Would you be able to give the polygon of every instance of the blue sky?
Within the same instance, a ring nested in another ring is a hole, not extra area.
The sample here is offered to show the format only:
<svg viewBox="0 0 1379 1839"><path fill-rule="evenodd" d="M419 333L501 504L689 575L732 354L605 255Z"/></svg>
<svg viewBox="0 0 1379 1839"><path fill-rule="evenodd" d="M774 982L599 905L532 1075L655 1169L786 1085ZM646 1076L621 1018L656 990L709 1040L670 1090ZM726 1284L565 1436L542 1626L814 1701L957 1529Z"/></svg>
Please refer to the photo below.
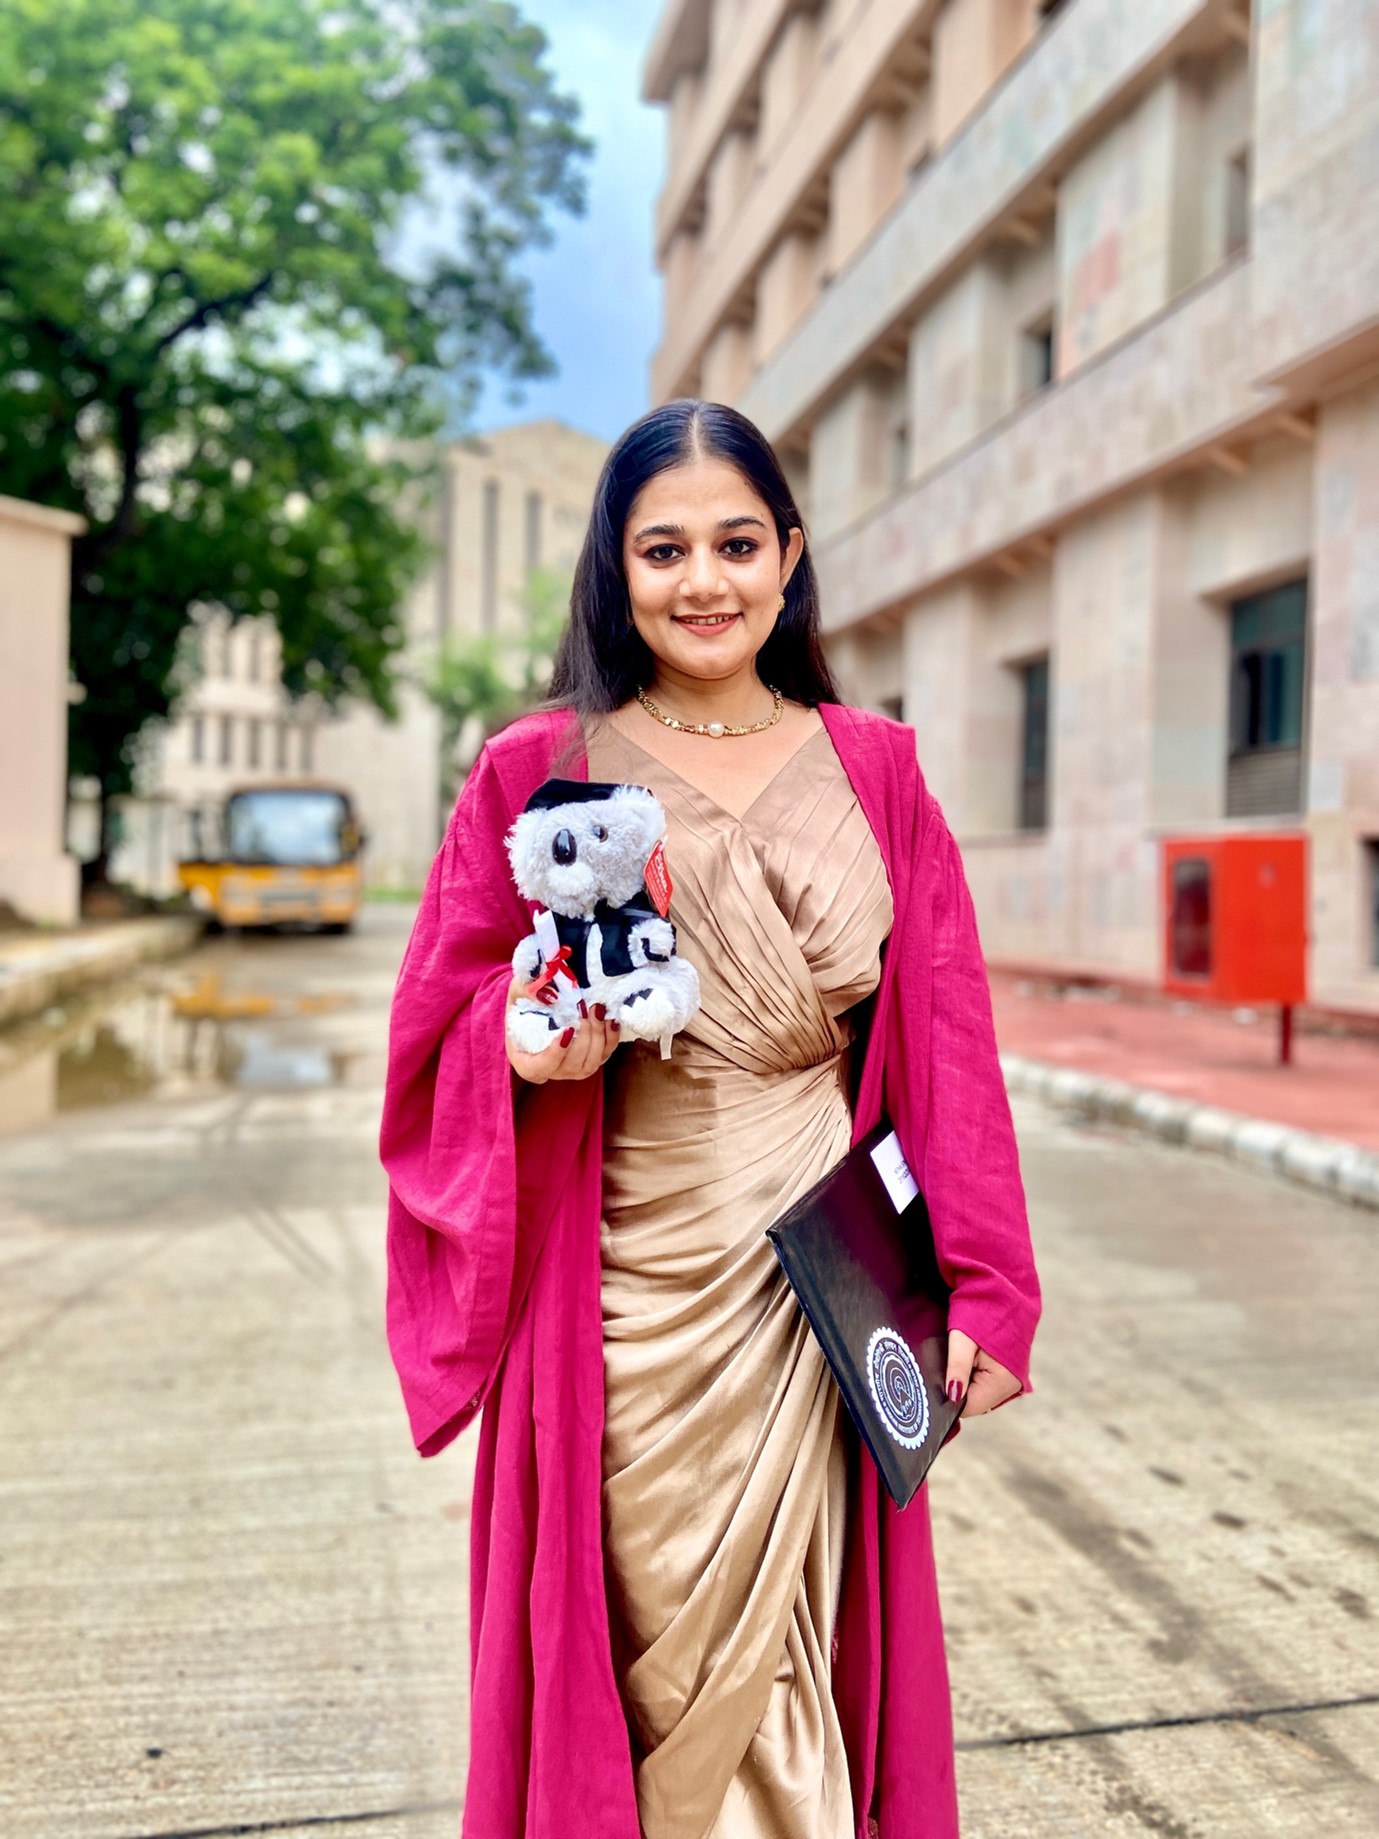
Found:
<svg viewBox="0 0 1379 1839"><path fill-rule="evenodd" d="M665 129L663 111L640 102L641 66L660 8L659 0L520 0L521 12L545 31L552 47L547 57L560 87L581 100L584 130L597 144L587 172L588 208L584 218L554 217L555 243L529 256L522 266L532 281L536 327L560 367L557 377L524 386L519 403L509 402L502 382L486 385L472 424L480 430L511 421L551 415L610 440L648 406L648 364L660 334L660 281L653 264L653 208L663 169Z"/></svg>

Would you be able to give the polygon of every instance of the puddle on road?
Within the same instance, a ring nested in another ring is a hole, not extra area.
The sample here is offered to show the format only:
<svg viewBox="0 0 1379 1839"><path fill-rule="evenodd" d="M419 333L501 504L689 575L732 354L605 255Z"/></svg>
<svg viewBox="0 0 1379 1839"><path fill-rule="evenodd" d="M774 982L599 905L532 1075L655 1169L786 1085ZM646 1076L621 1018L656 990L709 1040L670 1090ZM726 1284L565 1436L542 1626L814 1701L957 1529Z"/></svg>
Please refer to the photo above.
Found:
<svg viewBox="0 0 1379 1839"><path fill-rule="evenodd" d="M56 1114L135 1100L153 1093L188 1096L229 1087L262 1091L318 1088L344 1084L358 1052L318 1036L311 1022L348 1008L354 999L339 991L278 994L228 981L214 971L194 978L155 975L66 1003L0 1035L0 1138L35 1128Z"/></svg>

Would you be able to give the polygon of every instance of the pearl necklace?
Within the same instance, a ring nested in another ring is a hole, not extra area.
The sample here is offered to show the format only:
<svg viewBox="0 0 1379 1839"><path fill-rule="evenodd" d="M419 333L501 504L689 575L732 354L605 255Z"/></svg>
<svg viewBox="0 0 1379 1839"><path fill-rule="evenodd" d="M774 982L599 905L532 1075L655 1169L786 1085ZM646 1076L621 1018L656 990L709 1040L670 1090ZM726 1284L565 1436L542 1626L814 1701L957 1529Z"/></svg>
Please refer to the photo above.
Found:
<svg viewBox="0 0 1379 1839"><path fill-rule="evenodd" d="M761 732L777 724L782 716L784 699L782 693L771 685L771 690L774 700L774 709L769 717L750 725L733 725L717 721L693 723L667 715L639 688L636 697L648 714L669 728L686 733L703 735L715 738L744 736Z"/></svg>

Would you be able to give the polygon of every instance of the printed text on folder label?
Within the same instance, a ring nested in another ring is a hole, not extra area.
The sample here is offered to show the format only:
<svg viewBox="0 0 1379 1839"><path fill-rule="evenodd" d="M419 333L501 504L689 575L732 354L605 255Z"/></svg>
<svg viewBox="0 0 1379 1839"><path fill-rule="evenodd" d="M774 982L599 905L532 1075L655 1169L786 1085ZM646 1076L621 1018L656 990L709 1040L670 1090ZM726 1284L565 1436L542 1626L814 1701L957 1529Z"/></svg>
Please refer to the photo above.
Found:
<svg viewBox="0 0 1379 1839"><path fill-rule="evenodd" d="M896 1133L892 1130L883 1141L871 1150L871 1157L892 1201L898 1212L902 1212L920 1191L906 1162Z"/></svg>

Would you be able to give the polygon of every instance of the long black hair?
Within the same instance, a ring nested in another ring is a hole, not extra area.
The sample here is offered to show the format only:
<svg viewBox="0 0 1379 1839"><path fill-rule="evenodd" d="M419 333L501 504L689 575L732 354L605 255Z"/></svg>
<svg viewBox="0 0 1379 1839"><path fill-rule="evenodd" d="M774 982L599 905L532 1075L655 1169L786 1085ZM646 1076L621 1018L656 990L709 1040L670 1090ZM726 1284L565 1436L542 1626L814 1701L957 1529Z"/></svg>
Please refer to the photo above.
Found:
<svg viewBox="0 0 1379 1839"><path fill-rule="evenodd" d="M623 705L652 680L655 659L633 623L623 559L625 525L642 487L657 474L700 457L719 459L735 467L769 507L783 551L793 527L804 527L788 484L770 444L752 422L727 405L686 398L674 400L650 411L627 429L609 453L596 488L590 521L573 579L570 620L555 663L551 700L584 716L609 712ZM821 645L818 589L807 543L784 591L786 604L755 660L758 675L786 697L809 706L841 700Z"/></svg>

